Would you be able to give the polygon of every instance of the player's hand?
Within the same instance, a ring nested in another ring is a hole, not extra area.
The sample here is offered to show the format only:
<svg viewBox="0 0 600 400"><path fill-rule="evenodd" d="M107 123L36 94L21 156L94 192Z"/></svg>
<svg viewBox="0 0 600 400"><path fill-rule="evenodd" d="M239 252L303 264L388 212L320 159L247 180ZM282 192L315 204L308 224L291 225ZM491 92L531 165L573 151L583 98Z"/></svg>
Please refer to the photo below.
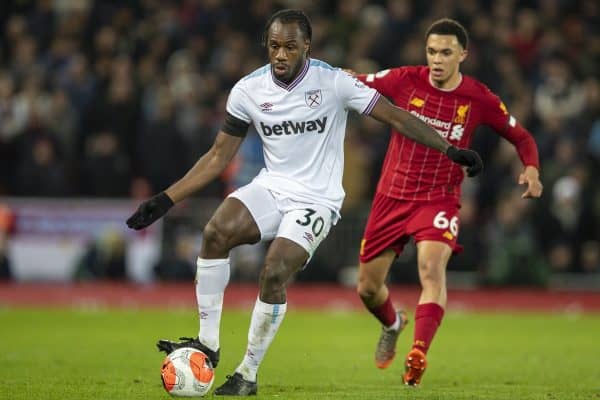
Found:
<svg viewBox="0 0 600 400"><path fill-rule="evenodd" d="M150 225L158 219L165 215L174 204L170 197L165 192L161 192L140 205L136 211L126 222L128 227L137 230L142 229Z"/></svg>
<svg viewBox="0 0 600 400"><path fill-rule="evenodd" d="M524 171L520 174L518 183L521 185L526 183L527 188L521 197L524 198L539 198L541 195L543 190L543 186L539 178L539 173L536 167L531 166L527 166Z"/></svg>
<svg viewBox="0 0 600 400"><path fill-rule="evenodd" d="M454 162L463 166L467 166L466 171L468 176L473 177L479 174L483 169L483 163L478 153L472 150L458 148L454 146L450 146L446 151L446 155Z"/></svg>
<svg viewBox="0 0 600 400"><path fill-rule="evenodd" d="M351 69L341 69L345 72L349 74L354 77L358 74L353 70Z"/></svg>

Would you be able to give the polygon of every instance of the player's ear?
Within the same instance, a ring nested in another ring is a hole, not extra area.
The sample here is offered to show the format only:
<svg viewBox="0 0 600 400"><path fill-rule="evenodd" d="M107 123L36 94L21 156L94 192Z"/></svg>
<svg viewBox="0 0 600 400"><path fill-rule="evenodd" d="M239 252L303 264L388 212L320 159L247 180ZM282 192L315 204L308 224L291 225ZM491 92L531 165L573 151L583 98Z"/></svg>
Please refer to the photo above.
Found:
<svg viewBox="0 0 600 400"><path fill-rule="evenodd" d="M304 46L304 53L307 58L310 54L310 41L306 40L305 39Z"/></svg>
<svg viewBox="0 0 600 400"><path fill-rule="evenodd" d="M467 58L468 54L468 50L464 49L463 49L460 56L459 57L459 62L461 63Z"/></svg>

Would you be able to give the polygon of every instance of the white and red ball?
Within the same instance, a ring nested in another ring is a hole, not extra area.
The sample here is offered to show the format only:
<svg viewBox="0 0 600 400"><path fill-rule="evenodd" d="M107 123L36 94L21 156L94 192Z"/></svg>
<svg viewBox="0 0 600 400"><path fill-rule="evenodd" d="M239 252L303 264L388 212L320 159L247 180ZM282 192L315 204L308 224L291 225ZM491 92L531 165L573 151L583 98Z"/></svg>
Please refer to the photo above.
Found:
<svg viewBox="0 0 600 400"><path fill-rule="evenodd" d="M161 371L161 377L163 385L166 391L173 396L180 397L198 397L207 394L213 384L214 378L214 370L208 357L202 351L192 348L187 347L178 349L167 355L162 364Z"/></svg>

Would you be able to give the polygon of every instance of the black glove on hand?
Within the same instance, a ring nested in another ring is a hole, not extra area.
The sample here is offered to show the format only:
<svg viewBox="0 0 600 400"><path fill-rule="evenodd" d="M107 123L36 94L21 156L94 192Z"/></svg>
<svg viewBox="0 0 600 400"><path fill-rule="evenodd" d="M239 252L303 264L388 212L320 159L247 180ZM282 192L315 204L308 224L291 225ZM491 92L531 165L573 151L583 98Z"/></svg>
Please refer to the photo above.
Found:
<svg viewBox="0 0 600 400"><path fill-rule="evenodd" d="M483 163L478 153L472 150L458 148L454 146L450 146L446 151L446 155L454 162L463 166L467 166L467 174L469 177L473 177L479 174L483 169Z"/></svg>
<svg viewBox="0 0 600 400"><path fill-rule="evenodd" d="M170 197L165 192L161 192L140 205L136 211L126 222L128 227L137 230L142 229L150 225L158 219L165 215L174 204Z"/></svg>

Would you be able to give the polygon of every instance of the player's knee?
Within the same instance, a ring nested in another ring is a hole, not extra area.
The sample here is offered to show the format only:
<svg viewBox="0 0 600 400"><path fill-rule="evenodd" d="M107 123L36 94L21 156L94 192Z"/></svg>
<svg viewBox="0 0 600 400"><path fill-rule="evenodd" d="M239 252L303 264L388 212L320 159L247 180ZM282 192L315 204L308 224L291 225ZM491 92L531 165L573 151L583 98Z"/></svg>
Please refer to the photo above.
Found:
<svg viewBox="0 0 600 400"><path fill-rule="evenodd" d="M419 262L419 273L422 286L433 287L440 287L444 284L445 270L445 265L442 263L434 259L430 259Z"/></svg>
<svg viewBox="0 0 600 400"><path fill-rule="evenodd" d="M284 254L269 254L265 261L265 266L261 272L260 283L261 281L261 287L267 290L279 290L285 287L286 283L293 274L301 268L302 262Z"/></svg>
<svg viewBox="0 0 600 400"><path fill-rule="evenodd" d="M211 220L205 227L203 231L203 246L210 252L226 252L230 250L233 236L233 231L225 227L218 224Z"/></svg>
<svg viewBox="0 0 600 400"><path fill-rule="evenodd" d="M281 266L270 264L272 265L267 264L262 270L260 280L261 284L261 288L267 291L276 291L282 289L285 285L286 279Z"/></svg>
<svg viewBox="0 0 600 400"><path fill-rule="evenodd" d="M358 281L357 288L357 292L359 296L363 299L368 299L374 297L378 292L381 286L372 280L367 277L361 276Z"/></svg>

